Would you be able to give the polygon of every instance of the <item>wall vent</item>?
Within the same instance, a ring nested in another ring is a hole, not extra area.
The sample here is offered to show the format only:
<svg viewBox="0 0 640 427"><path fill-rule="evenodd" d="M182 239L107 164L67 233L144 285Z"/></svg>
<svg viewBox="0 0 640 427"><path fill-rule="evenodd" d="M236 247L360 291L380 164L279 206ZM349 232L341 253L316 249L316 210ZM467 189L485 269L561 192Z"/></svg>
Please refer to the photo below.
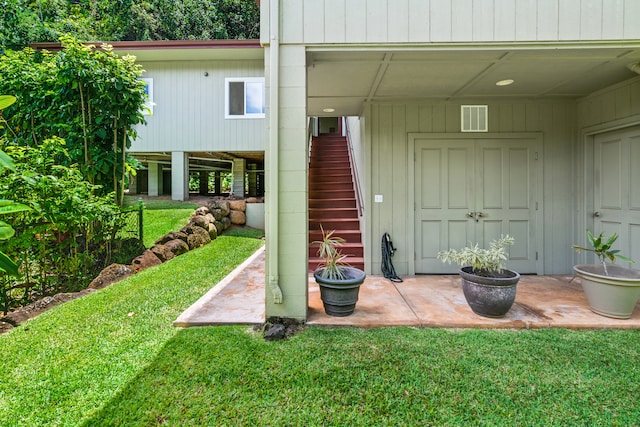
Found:
<svg viewBox="0 0 640 427"><path fill-rule="evenodd" d="M461 132L488 132L488 105L461 105Z"/></svg>

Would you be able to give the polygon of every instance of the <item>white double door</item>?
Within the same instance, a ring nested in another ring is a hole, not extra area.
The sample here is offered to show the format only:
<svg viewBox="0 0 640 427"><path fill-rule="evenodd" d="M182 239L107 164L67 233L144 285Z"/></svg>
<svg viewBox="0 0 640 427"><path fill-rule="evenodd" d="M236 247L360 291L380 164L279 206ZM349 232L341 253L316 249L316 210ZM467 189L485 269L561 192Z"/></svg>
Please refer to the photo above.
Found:
<svg viewBox="0 0 640 427"><path fill-rule="evenodd" d="M539 191L542 166L541 145L539 137L520 137L476 139L463 138L431 139L415 138L415 224L415 273L440 274L457 272L458 267L441 263L437 258L438 251L450 248L458 249L477 242L482 247L488 247L489 242L507 233L515 238L516 244L510 247L507 267L522 273L541 273L538 250L538 240L541 236Z"/></svg>
<svg viewBox="0 0 640 427"><path fill-rule="evenodd" d="M608 236L617 233L619 237L614 246L622 254L636 261L631 267L638 268L640 261L640 125L629 129L599 135L595 137L594 151L593 226L596 235L602 232ZM618 263L626 267L626 263Z"/></svg>

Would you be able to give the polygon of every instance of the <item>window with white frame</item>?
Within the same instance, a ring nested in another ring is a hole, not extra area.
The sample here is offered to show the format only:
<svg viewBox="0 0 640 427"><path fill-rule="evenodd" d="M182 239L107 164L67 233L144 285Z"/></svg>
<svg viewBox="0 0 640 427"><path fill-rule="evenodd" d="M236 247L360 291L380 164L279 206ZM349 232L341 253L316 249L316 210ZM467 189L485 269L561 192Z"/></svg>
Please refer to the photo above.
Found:
<svg viewBox="0 0 640 427"><path fill-rule="evenodd" d="M265 115L265 93L264 78L225 78L225 118L263 118Z"/></svg>

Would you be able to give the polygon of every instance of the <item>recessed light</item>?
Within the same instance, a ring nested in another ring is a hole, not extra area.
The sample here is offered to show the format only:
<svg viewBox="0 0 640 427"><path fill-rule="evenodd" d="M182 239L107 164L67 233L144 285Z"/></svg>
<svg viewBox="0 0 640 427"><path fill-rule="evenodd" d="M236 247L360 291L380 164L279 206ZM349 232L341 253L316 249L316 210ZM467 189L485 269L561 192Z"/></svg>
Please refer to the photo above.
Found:
<svg viewBox="0 0 640 427"><path fill-rule="evenodd" d="M330 113L334 112L336 110L333 108L325 108L324 107L323 112Z"/></svg>
<svg viewBox="0 0 640 427"><path fill-rule="evenodd" d="M496 84L496 86L506 86L510 85L514 83L514 80L512 79L506 79L498 81L494 84Z"/></svg>

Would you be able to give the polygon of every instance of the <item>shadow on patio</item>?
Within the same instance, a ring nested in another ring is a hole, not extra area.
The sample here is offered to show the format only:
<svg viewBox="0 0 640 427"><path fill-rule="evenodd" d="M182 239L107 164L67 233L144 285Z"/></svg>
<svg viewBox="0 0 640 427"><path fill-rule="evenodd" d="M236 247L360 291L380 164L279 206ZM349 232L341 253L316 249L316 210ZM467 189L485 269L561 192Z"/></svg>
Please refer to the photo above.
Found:
<svg viewBox="0 0 640 427"><path fill-rule="evenodd" d="M347 317L331 317L324 313L318 287L310 275L309 282L309 307L307 323L312 325L369 327L400 326L457 328L544 328L552 327L576 329L640 329L640 311L637 306L631 319L622 320L604 317L590 311L578 278L569 275L557 276L522 276L518 288L515 304L503 319L486 318L473 313L465 301L458 276L454 275L421 276L406 276L403 283L394 283L380 276L368 276L360 291L359 300L354 314ZM174 326L181 327L233 324L259 324L265 322L264 305L264 246L182 314L174 321Z"/></svg>

